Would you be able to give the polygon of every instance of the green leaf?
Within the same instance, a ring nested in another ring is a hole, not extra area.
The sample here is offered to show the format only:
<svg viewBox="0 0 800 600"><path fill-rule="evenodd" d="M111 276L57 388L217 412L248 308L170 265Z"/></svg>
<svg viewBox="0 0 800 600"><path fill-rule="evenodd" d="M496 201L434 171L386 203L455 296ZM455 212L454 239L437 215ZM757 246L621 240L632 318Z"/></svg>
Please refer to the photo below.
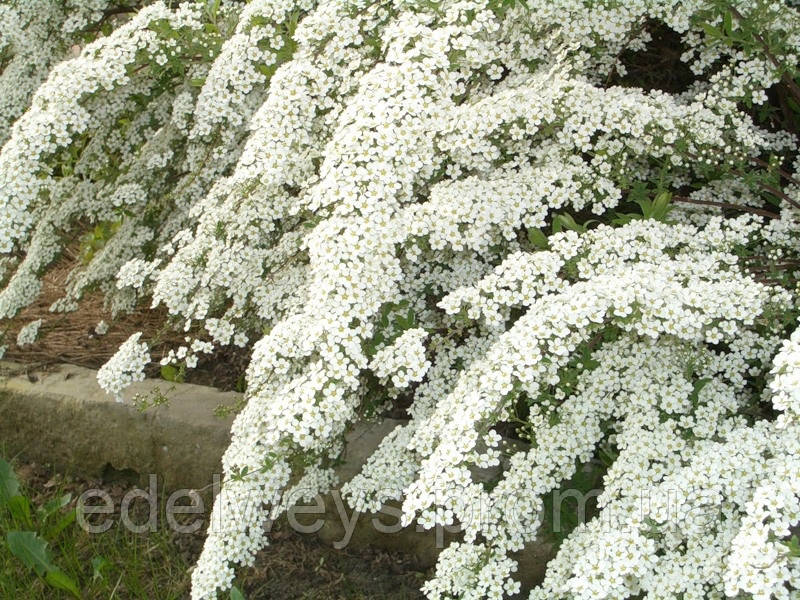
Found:
<svg viewBox="0 0 800 600"><path fill-rule="evenodd" d="M7 504L13 518L18 523L28 527L32 527L30 504L27 498L21 495L17 495L10 499Z"/></svg>
<svg viewBox="0 0 800 600"><path fill-rule="evenodd" d="M407 330L413 327L416 321L415 314L410 308L405 316L399 315L395 318L395 326L398 330L403 331Z"/></svg>
<svg viewBox="0 0 800 600"><path fill-rule="evenodd" d="M256 67L262 74L269 78L273 75L277 68L273 65L257 64Z"/></svg>
<svg viewBox="0 0 800 600"><path fill-rule="evenodd" d="M19 494L19 482L10 464L1 459L0 460L0 507L5 506L11 499Z"/></svg>
<svg viewBox="0 0 800 600"><path fill-rule="evenodd" d="M731 37L732 31L732 15L730 11L726 11L723 15L723 29L726 35Z"/></svg>
<svg viewBox="0 0 800 600"><path fill-rule="evenodd" d="M245 597L241 591L235 586L234 585L231 589L230 594L230 600L245 600Z"/></svg>
<svg viewBox="0 0 800 600"><path fill-rule="evenodd" d="M546 235L539 229L533 228L528 229L527 236L530 243L534 246L541 249L546 249L548 246L548 240Z"/></svg>
<svg viewBox="0 0 800 600"><path fill-rule="evenodd" d="M708 378L703 378L698 380L694 383L693 390L690 395L689 399L695 407L699 398L699 394L706 385L712 381Z"/></svg>
<svg viewBox="0 0 800 600"><path fill-rule="evenodd" d="M220 0L207 0L206 7L206 12L208 17L210 21L215 22L217 18L220 5Z"/></svg>
<svg viewBox="0 0 800 600"><path fill-rule="evenodd" d="M634 213L616 213L616 217L612 221L613 224L624 225L629 223L634 220L638 220L642 218L642 215Z"/></svg>
<svg viewBox="0 0 800 600"><path fill-rule="evenodd" d="M672 207L670 203L672 198L670 193L665 191L657 195L652 204L651 208L652 210L651 217L658 220L663 220L670 211Z"/></svg>
<svg viewBox="0 0 800 600"><path fill-rule="evenodd" d="M249 472L249 466L244 466L244 467L233 472L230 478L235 481L240 481L244 480Z"/></svg>
<svg viewBox="0 0 800 600"><path fill-rule="evenodd" d="M103 570L110 567L111 563L103 556L95 556L91 562L93 572L92 579L94 581L101 580L105 578Z"/></svg>
<svg viewBox="0 0 800 600"><path fill-rule="evenodd" d="M246 374L242 373L237 379L236 383L235 388L237 392L242 393L246 392L247 388L247 383Z"/></svg>
<svg viewBox="0 0 800 600"><path fill-rule="evenodd" d="M35 533L30 531L12 531L7 534L6 539L8 547L12 554L26 566L35 571L39 576L44 576L46 572L55 569L50 561L47 550L47 543Z"/></svg>
<svg viewBox="0 0 800 600"><path fill-rule="evenodd" d="M700 25L703 29L708 37L715 39L722 39L723 35L722 31L716 27L713 26L708 23L700 23Z"/></svg>
<svg viewBox="0 0 800 600"><path fill-rule="evenodd" d="M628 194L628 200L632 202L638 203L642 200L649 198L649 190L647 184L643 182L638 181L633 184Z"/></svg>
<svg viewBox="0 0 800 600"><path fill-rule="evenodd" d="M792 98L787 96L786 100L789 107L795 112L800 113L800 104L799 104Z"/></svg>
<svg viewBox="0 0 800 600"><path fill-rule="evenodd" d="M49 539L53 539L76 520L76 511L73 509L66 514L53 526L47 530L46 534Z"/></svg>
<svg viewBox="0 0 800 600"><path fill-rule="evenodd" d="M647 219L651 218L653 211L653 205L651 201L645 197L641 199L637 199L636 202L641 208L643 217Z"/></svg>
<svg viewBox="0 0 800 600"><path fill-rule="evenodd" d="M68 493L50 500L37 510L45 521L51 517L64 507L68 505L72 498L72 494Z"/></svg>
<svg viewBox="0 0 800 600"><path fill-rule="evenodd" d="M173 382L177 382L179 372L178 369L173 366L169 365L165 365L161 367L160 372L162 378L167 381Z"/></svg>
<svg viewBox="0 0 800 600"><path fill-rule="evenodd" d="M51 587L65 591L71 594L76 598L81 598L80 592L74 580L69 577L57 568L55 568L46 572L45 580Z"/></svg>
<svg viewBox="0 0 800 600"><path fill-rule="evenodd" d="M561 231L565 228L580 233L585 233L586 228L576 223L573 217L567 213L556 214L553 223L553 230L555 234Z"/></svg>
<svg viewBox="0 0 800 600"><path fill-rule="evenodd" d="M797 536L798 535L793 535L789 541L782 542L784 546L788 549L789 555L794 558L800 557L800 541Z"/></svg>

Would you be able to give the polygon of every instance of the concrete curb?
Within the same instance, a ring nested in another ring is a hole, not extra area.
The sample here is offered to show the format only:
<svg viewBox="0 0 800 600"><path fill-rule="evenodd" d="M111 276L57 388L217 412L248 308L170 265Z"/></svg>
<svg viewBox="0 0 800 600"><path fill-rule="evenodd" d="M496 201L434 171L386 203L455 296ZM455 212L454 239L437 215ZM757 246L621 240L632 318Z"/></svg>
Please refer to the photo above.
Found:
<svg viewBox="0 0 800 600"><path fill-rule="evenodd" d="M149 474L156 474L164 491L170 492L181 489L210 489L221 472L221 457L229 443L232 418L215 417L214 410L218 405L234 405L242 395L191 384L149 380L132 385L124 394L125 403L118 403L101 390L96 381L96 371L70 365L59 365L42 368L0 361L0 446L5 453L52 465L56 470L86 477L122 482L132 486L148 486ZM420 568L433 565L442 543L456 536L434 530L422 532L411 526L396 533L381 533L375 527L375 515L359 515L348 536L343 520L351 521L354 512L334 493L325 497L324 525L314 531L320 539L337 547L346 539L347 545L376 547L405 552L414 556ZM347 458L337 470L341 482L348 481L356 474L384 436L402 422L387 419L358 425L348 435ZM539 582L553 550L549 544L535 545L519 555L521 580L528 584ZM168 403L141 412L131 403L135 396L152 398L160 393L168 397ZM393 516L383 516L380 523L397 522ZM309 522L307 514L297 521Z"/></svg>
<svg viewBox="0 0 800 600"><path fill-rule="evenodd" d="M147 475L154 472L162 477L166 489L201 488L211 483L213 474L221 472L220 459L230 440L231 419L216 418L212 412L218 404L232 404L238 400L239 394L222 392L202 386L148 380L134 385L125 392L126 403L118 403L99 388L94 370L68 365L60 365L41 370L3 361L0 365L0 438L8 453L19 453L29 459L52 464L58 470L94 478L124 478L129 483L147 484ZM169 403L140 412L132 404L131 400L136 394L153 395L159 392L168 396Z"/></svg>

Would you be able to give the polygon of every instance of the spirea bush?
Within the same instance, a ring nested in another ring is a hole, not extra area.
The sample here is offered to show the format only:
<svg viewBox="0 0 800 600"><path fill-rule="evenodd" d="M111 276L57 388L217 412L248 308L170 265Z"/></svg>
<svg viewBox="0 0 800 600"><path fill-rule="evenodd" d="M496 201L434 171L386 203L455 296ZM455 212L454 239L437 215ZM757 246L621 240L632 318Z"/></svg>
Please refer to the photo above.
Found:
<svg viewBox="0 0 800 600"><path fill-rule="evenodd" d="M333 470L352 424L391 409L408 411L408 422L394 429L343 492L354 509L376 511L389 500L402 503L402 523L464 527L463 537L442 551L434 578L423 586L428 598L497 599L519 593L514 554L541 539L547 500L588 469L600 474L596 514L565 532L532 599L663 598L796 598L800 587L800 550L791 537L800 520L800 336L796 330L800 239L800 162L798 158L800 15L792 3L763 0L265 0L135 4L121 0L4 0L0 12L0 317L9 321L39 296L43 275L74 239L89 240L51 312L75 311L86 293L101 291L116 316L144 305L166 308L166 326L186 336L160 362L184 370L223 345L251 349L245 404L235 420L205 547L192 576L192 598L215 598L269 541L264 526L293 499L337 486ZM626 71L653 48L655 31L671 35L688 80L678 90L662 91ZM145 375L152 342L136 332L100 371L97 380L112 395ZM495 480L477 479L476 468L498 467ZM42 322L21 332L18 343L33 341Z"/></svg>

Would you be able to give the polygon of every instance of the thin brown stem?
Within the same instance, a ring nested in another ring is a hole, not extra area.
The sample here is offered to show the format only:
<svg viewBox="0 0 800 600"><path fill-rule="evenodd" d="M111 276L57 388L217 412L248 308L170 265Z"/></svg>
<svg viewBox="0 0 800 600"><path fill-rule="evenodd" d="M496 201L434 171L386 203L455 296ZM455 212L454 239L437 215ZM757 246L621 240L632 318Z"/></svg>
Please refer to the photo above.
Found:
<svg viewBox="0 0 800 600"><path fill-rule="evenodd" d="M800 180L798 180L786 171L781 168L771 164L759 158L751 157L750 160L752 163L763 167L767 169L773 169L784 179L790 183L795 185L800 186Z"/></svg>
<svg viewBox="0 0 800 600"><path fill-rule="evenodd" d="M757 31L753 30L752 34L763 50L765 54L770 61L779 71L782 79L787 86L797 102L800 102L800 88L781 63L773 53L763 36ZM732 15L741 23L746 23L745 17L733 6L729 4L729 9Z"/></svg>
<svg viewBox="0 0 800 600"><path fill-rule="evenodd" d="M141 8L138 6L119 6L107 9L103 11L102 18L104 20L116 15L125 14L136 12Z"/></svg>
<svg viewBox="0 0 800 600"><path fill-rule="evenodd" d="M774 187L764 183L759 183L760 187L766 191L781 199L785 201L794 207L800 209L800 203L794 200L782 191Z"/></svg>
<svg viewBox="0 0 800 600"><path fill-rule="evenodd" d="M100 20L91 27L84 30L87 32L99 32L108 21L115 16L134 13L140 10L142 8L136 4L131 6L120 6L107 9L103 11Z"/></svg>
<svg viewBox="0 0 800 600"><path fill-rule="evenodd" d="M683 196L672 196L674 201L683 203L716 207L724 209L728 209L752 213L772 219L778 219L781 217L777 214L766 210L748 206L729 203L694 199Z"/></svg>
<svg viewBox="0 0 800 600"><path fill-rule="evenodd" d="M765 265L754 265L748 266L748 270L757 273L763 273L775 271L784 271L800 265L797 261L789 261L783 262Z"/></svg>
<svg viewBox="0 0 800 600"><path fill-rule="evenodd" d="M783 200L799 210L800 208L800 203L799 203L790 197L781 190L762 182L757 182L760 187L764 190ZM732 174L742 178L746 178L746 174L737 169L731 168L729 172ZM701 158L692 153L687 153L688 157L698 161ZM735 207L739 205L732 205L729 207Z"/></svg>

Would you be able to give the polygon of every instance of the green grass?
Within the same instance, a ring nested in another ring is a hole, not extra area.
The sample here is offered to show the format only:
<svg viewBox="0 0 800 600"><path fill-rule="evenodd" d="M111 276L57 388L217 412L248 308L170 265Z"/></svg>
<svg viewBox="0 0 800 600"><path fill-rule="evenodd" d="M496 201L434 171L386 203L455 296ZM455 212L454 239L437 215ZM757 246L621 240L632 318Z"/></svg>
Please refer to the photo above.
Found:
<svg viewBox="0 0 800 600"><path fill-rule="evenodd" d="M187 566L173 550L172 545L167 536L158 533L141 536L118 530L112 530L104 534L88 535L75 526L66 531L50 546L53 562L79 585L83 598L92 599L131 598L140 599L171 599L186 598L188 591ZM4 547L0 555L0 597L50 600L56 597L70 597L67 593L54 590L21 563ZM95 575L92 563L94 559L107 561L107 566ZM0 519L0 531L9 524Z"/></svg>
<svg viewBox="0 0 800 600"><path fill-rule="evenodd" d="M159 518L156 532L134 533L119 525L120 498L133 486L129 483L103 483L62 477L39 465L11 460L19 485L18 495L26 496L31 506L31 523L25 524L14 518L3 497L3 478L0 472L0 600L54 600L74 598L71 594L53 588L9 550L5 540L9 531L32 530L48 542L49 563L75 582L82 600L181 599L189 597L190 571L202 547L204 527L197 534L177 534L168 529L165 518ZM417 571L409 557L373 549L347 549L338 551L324 545L314 538L295 533L282 521L271 532L271 544L259 554L254 566L240 571L236 584L248 600L420 600L419 587L431 574ZM105 533L89 533L72 521L59 533L51 536L52 527L75 509L76 500L86 489L103 488L114 500L117 513L96 517L113 519L115 525ZM38 508L66 494L71 494L71 501L47 519ZM133 502L131 518L136 524L147 521L148 505ZM164 516L164 502L162 498L159 515ZM197 515L184 515L191 521Z"/></svg>
<svg viewBox="0 0 800 600"><path fill-rule="evenodd" d="M21 494L28 498L31 505L32 523L27 525L15 520L8 508L0 508L0 593L0 598L16 598L28 600L51 600L55 598L72 598L71 594L54 589L10 552L5 540L8 532L22 529L36 531L48 542L49 561L76 583L82 599L159 599L170 600L188 597L189 565L175 535L165 528L143 534L133 533L116 524L105 533L90 534L74 522L55 535L49 537L46 532L49 528L35 508L68 493L73 499L50 520L56 521L68 515L75 508L75 499L81 491L67 480L52 479L45 484L40 479L37 485L30 485L31 478L19 477Z"/></svg>

